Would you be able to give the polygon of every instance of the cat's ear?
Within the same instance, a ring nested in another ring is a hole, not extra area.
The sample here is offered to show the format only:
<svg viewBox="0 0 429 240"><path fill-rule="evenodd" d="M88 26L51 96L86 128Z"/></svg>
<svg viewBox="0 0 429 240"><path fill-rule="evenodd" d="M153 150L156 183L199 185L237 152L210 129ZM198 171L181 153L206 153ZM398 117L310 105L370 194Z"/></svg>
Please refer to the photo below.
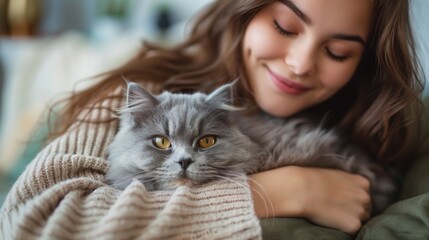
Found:
<svg viewBox="0 0 429 240"><path fill-rule="evenodd" d="M154 95L153 95L145 89L138 84L134 82L131 82L126 80L127 86L126 92L125 96L126 96L125 106L129 108L132 108L137 105L139 106L148 107L155 107L159 102Z"/></svg>
<svg viewBox="0 0 429 240"><path fill-rule="evenodd" d="M151 110L159 104L159 102L156 97L149 92L138 84L134 82L132 82L125 80L127 85L125 96L125 104L120 111L123 117L124 121L130 121L135 123L140 121L147 113L147 112Z"/></svg>
<svg viewBox="0 0 429 240"><path fill-rule="evenodd" d="M233 106L233 100L234 86L238 83L238 79L230 83L223 85L217 89L207 96L206 101L212 105L218 106L219 108L232 111L235 110L241 110L238 108Z"/></svg>
<svg viewBox="0 0 429 240"><path fill-rule="evenodd" d="M210 94L208 96L206 99L207 102L230 104L232 104L233 89L235 84L236 84L237 80L235 80L235 81L221 86L214 91Z"/></svg>

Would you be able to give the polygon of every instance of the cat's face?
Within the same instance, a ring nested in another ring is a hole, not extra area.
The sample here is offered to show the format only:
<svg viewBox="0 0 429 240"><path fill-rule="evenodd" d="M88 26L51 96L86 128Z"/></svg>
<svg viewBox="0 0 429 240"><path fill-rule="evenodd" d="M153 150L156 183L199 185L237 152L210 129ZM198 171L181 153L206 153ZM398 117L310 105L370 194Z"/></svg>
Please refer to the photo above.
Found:
<svg viewBox="0 0 429 240"><path fill-rule="evenodd" d="M231 178L243 171L243 165L249 156L250 140L231 124L230 112L225 110L231 86L227 85L208 96L200 93L190 94L173 94L166 92L158 96L153 96L136 84L129 84L128 105L121 113L121 124L120 129L114 140L108 149L111 166L107 176L108 180L116 187L123 188L134 179L142 181L148 189L169 189L184 185L189 186L202 184L215 179Z"/></svg>

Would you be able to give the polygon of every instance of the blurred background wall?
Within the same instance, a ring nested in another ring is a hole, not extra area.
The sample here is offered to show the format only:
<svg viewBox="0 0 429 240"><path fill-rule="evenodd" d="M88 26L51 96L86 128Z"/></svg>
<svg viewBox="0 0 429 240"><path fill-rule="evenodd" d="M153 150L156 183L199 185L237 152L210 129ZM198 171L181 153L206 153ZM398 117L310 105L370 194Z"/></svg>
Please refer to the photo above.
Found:
<svg viewBox="0 0 429 240"><path fill-rule="evenodd" d="M212 0L42 0L0 0L0 205L5 194L14 180L18 177L26 165L42 147L40 139L47 134L48 128L42 123L45 119L46 106L60 97L64 97L65 92L86 87L88 83L87 79L121 65L134 56L140 48L143 39L157 42L159 44L172 44L182 39L187 29L187 24L195 13Z"/></svg>
<svg viewBox="0 0 429 240"><path fill-rule="evenodd" d="M100 33L100 25L104 26L109 25L109 30L120 28L128 33L132 33L145 38L156 39L159 35L170 31L178 23L187 21L195 12L212 0L101 0L0 0L0 34L3 36L10 36L19 37L50 36L60 34L66 31L74 30L91 37ZM107 29L101 29L102 32Z"/></svg>
<svg viewBox="0 0 429 240"><path fill-rule="evenodd" d="M22 171L25 166L41 148L39 139L46 135L47 129L41 122L46 119L41 116L48 103L61 96L64 92L85 87L87 83L86 79L120 65L132 57L140 49L142 39L154 41L161 44L172 44L182 39L186 32L187 24L195 13L212 0L0 0L0 203L11 184ZM418 42L419 52L423 67L427 75L429 74L429 28L425 26L429 21L429 0L410 0L412 4L411 10L414 29ZM427 87L424 94L429 95L429 91Z"/></svg>

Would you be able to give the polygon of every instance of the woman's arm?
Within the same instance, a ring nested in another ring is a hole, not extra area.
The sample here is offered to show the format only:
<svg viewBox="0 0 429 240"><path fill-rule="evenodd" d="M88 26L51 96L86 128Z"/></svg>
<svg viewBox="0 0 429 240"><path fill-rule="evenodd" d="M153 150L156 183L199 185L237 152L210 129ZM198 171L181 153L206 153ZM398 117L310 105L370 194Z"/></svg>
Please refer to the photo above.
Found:
<svg viewBox="0 0 429 240"><path fill-rule="evenodd" d="M370 184L368 180L361 176L352 174L337 170L313 168L309 168L295 167L291 166L277 169L252 175L249 182L253 195L255 212L260 217L298 217L305 218L317 224L328 227L338 229L350 234L355 234L360 228L363 221L368 220L370 216L371 204L369 192Z"/></svg>

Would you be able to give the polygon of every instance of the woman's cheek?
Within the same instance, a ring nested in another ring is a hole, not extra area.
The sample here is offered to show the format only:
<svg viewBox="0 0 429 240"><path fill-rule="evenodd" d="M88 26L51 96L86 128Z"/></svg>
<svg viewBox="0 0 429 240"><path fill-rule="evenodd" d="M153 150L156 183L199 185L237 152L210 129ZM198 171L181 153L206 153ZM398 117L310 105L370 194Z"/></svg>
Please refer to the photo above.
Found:
<svg viewBox="0 0 429 240"><path fill-rule="evenodd" d="M244 50L247 55L253 58L258 58L266 59L277 57L281 52L284 47L284 42L280 39L282 36L275 32L274 27L265 22L256 22L258 21L250 23L247 30L245 34L244 43Z"/></svg>
<svg viewBox="0 0 429 240"><path fill-rule="evenodd" d="M348 83L352 77L356 68L356 67L354 62L350 62L347 64L340 64L334 63L329 66L324 67L326 70L323 78L324 80L324 86L329 88L332 89L340 89Z"/></svg>

